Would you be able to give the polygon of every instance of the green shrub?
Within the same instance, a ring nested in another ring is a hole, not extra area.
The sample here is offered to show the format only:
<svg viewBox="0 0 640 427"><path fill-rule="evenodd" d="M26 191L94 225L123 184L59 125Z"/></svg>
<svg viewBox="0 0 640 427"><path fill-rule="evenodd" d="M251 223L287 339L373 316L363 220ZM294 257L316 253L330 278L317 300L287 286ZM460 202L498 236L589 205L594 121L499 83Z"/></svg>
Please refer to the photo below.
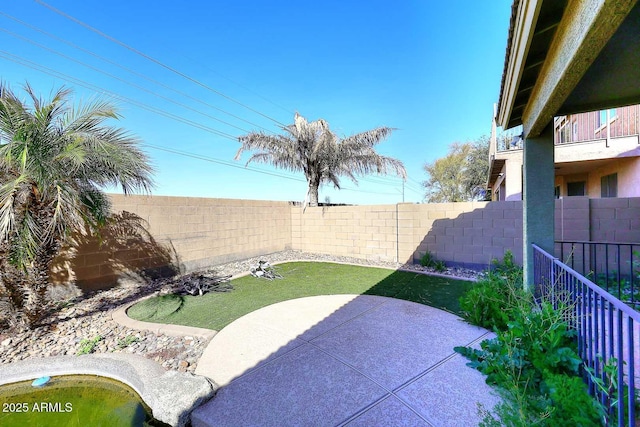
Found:
<svg viewBox="0 0 640 427"><path fill-rule="evenodd" d="M523 290L522 279L522 269L513 263L513 255L507 250L501 263L495 259L492 263L493 267L483 279L479 281L474 287L460 298L460 305L463 316L469 323L490 329L505 330L508 322L513 316L513 312L523 305L530 307L533 302L530 294Z"/></svg>
<svg viewBox="0 0 640 427"><path fill-rule="evenodd" d="M431 252L427 251L422 257L420 260L420 264L425 267L433 267L435 263L435 258Z"/></svg>
<svg viewBox="0 0 640 427"><path fill-rule="evenodd" d="M585 426L600 425L603 415L602 408L590 395L579 373L583 362L577 354L573 330L569 329L563 319L562 310L554 310L550 304L544 303L538 308L522 305L512 312L514 318L509 321L506 330L497 332L496 338L482 342L480 350L464 347L456 347L456 351L470 359L469 365L486 374L488 383L499 386L503 402L495 410L501 425L581 425ZM491 413L485 411L485 425L493 425L492 420L497 421Z"/></svg>
<svg viewBox="0 0 640 427"><path fill-rule="evenodd" d="M98 335L91 339L84 339L80 341L80 347L76 354L79 355L83 355L93 353L97 345L103 338L102 336Z"/></svg>
<svg viewBox="0 0 640 427"><path fill-rule="evenodd" d="M554 426L565 426L569 425L584 426L597 426L602 425L604 411L597 401L589 393L586 385L580 376L571 376L559 374L546 375L542 390L548 394L551 406L555 409L550 414L547 425Z"/></svg>
<svg viewBox="0 0 640 427"><path fill-rule="evenodd" d="M128 335L123 339L119 339L117 344L117 348L122 349L132 344L139 341L138 337L134 335Z"/></svg>
<svg viewBox="0 0 640 427"><path fill-rule="evenodd" d="M438 272L442 272L446 271L446 266L444 262L445 261L437 260L431 252L427 251L422 257L420 261L420 264L425 267L432 268Z"/></svg>
<svg viewBox="0 0 640 427"><path fill-rule="evenodd" d="M436 260L433 266L434 270L438 272L442 272L446 271L446 264L443 262L445 261L438 260L437 262Z"/></svg>
<svg viewBox="0 0 640 427"><path fill-rule="evenodd" d="M163 318L172 314L181 309L184 303L184 297L176 294L166 294L154 298L144 299L127 310L128 315L140 320L152 320L158 318Z"/></svg>
<svg viewBox="0 0 640 427"><path fill-rule="evenodd" d="M511 254L507 253L502 263L494 262L494 267L487 277L461 298L460 302L466 318L473 323L494 329L497 338L483 341L480 350L466 347L456 347L455 351L470 359L469 365L487 375L487 383L497 385L502 401L492 412L481 409L484 419L481 426L527 426L532 425L549 426L568 425L589 426L602 424L604 412L601 405L590 396L580 374L583 364L576 350L575 331L569 328L565 320L567 307L555 309L548 303L536 304L530 292L523 290L521 270L513 262Z"/></svg>

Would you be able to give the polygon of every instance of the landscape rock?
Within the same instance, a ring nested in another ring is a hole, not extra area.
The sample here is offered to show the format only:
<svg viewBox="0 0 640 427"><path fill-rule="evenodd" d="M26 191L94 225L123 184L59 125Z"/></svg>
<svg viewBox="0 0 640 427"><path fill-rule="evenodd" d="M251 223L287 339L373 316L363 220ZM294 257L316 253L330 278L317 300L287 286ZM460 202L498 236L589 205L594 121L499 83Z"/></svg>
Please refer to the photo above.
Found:
<svg viewBox="0 0 640 427"><path fill-rule="evenodd" d="M137 354L156 361L167 370L194 372L201 355L210 339L188 336L178 337L137 330L117 324L111 317L111 311L145 296L175 291L175 279L156 279L145 283L131 283L76 298L66 307L50 315L41 326L33 330L12 335L0 329L0 364L7 364L33 357L77 355L83 341L101 337L93 348L92 353L116 353ZM420 265L366 260L289 250L217 266L190 277L215 277L245 275L262 260L267 260L269 264L297 260L339 262L424 272L433 271ZM452 276L473 279L479 277L479 273L472 270L458 269L448 269L444 273Z"/></svg>

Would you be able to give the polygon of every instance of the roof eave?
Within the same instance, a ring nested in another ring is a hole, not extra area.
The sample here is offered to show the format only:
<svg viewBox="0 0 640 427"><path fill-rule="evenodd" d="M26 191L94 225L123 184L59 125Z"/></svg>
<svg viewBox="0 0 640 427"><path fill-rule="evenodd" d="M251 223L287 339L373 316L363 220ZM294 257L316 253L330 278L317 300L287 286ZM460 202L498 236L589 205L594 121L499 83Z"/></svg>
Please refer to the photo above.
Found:
<svg viewBox="0 0 640 427"><path fill-rule="evenodd" d="M542 0L534 0L528 1L514 0L508 40L502 79L498 115L498 123L504 130L522 124L521 118L512 117L515 105L514 105L524 66L534 34L535 26L542 4Z"/></svg>

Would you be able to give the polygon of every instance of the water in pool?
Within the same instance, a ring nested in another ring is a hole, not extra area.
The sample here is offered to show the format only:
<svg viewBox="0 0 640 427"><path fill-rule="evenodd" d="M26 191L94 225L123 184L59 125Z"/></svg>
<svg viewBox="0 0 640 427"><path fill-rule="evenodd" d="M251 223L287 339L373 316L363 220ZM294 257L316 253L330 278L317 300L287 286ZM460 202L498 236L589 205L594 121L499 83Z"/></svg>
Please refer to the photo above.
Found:
<svg viewBox="0 0 640 427"><path fill-rule="evenodd" d="M152 418L149 408L144 404L138 394L125 384L108 378L89 375L55 376L45 385L37 388L32 386L32 381L28 381L0 386L0 401L2 406L0 414L0 426L7 427L40 427L103 426L108 427L161 426L166 425Z"/></svg>

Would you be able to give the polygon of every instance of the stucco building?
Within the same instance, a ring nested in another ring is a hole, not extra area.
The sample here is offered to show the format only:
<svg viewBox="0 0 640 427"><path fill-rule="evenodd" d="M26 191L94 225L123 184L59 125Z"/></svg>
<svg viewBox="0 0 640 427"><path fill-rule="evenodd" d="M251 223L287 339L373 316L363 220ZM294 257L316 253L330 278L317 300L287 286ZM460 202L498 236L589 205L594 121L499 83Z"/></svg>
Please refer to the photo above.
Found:
<svg viewBox="0 0 640 427"><path fill-rule="evenodd" d="M640 115L640 104L577 114L555 117L553 121L554 133L554 161L555 177L554 194L556 198L578 196L593 198L610 197L640 197L640 147L639 143ZM496 137L495 122L492 134L490 153L490 168L488 186L492 200L522 200L522 182L523 149L522 139L518 136L503 138Z"/></svg>

